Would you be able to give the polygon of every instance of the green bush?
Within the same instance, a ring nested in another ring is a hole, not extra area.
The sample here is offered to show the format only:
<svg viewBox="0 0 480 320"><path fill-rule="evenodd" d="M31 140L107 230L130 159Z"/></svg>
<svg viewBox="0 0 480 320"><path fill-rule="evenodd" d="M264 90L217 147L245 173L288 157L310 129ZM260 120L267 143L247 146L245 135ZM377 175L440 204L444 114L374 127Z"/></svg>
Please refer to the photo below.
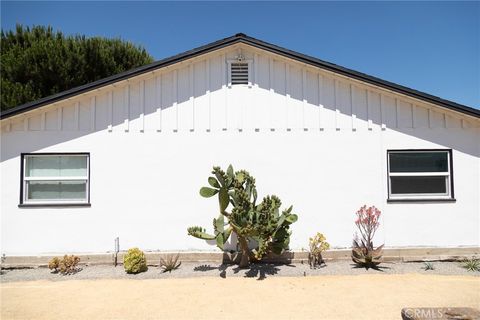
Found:
<svg viewBox="0 0 480 320"><path fill-rule="evenodd" d="M124 258L124 268L127 273L132 274L136 274L142 272L144 272L148 270L147 263L144 253L140 249L136 248L130 248Z"/></svg>

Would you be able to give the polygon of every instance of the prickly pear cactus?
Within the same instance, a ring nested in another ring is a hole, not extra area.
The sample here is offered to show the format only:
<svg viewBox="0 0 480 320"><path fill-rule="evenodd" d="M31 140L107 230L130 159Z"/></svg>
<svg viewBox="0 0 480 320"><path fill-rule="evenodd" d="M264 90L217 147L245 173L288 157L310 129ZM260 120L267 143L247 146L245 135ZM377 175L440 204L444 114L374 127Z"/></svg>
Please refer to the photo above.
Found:
<svg viewBox="0 0 480 320"><path fill-rule="evenodd" d="M297 215L292 213L292 207L280 212L281 200L274 195L264 197L261 202L257 203L257 192L254 179L245 169L235 172L231 164L225 172L218 167L213 167L212 176L208 178L209 187L201 187L200 195L207 198L217 195L219 204L219 216L213 220L213 226L214 234L208 234L204 228L196 226L188 228L188 234L204 240L216 240L217 245L222 251L225 244L232 233L236 233L242 252L242 258L240 262L240 267L247 267L252 260L259 260L270 252L279 254L288 248L290 237L289 225L297 221ZM257 245L253 251L248 250L251 241Z"/></svg>

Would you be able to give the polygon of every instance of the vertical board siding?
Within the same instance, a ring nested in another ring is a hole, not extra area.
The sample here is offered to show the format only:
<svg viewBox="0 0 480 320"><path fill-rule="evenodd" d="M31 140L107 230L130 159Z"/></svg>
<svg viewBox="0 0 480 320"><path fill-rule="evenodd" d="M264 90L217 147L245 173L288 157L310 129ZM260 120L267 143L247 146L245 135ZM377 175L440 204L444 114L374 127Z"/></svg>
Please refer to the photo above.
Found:
<svg viewBox="0 0 480 320"><path fill-rule="evenodd" d="M174 73L166 73L162 74L161 81L161 98L162 120L162 131L173 131L176 127L176 113L173 94L174 92Z"/></svg>
<svg viewBox="0 0 480 320"><path fill-rule="evenodd" d="M352 90L352 94L353 98L352 99L357 120L356 123L356 130L368 130L368 114L367 101L366 92L364 89L353 86Z"/></svg>
<svg viewBox="0 0 480 320"><path fill-rule="evenodd" d="M258 107L256 110L256 122L255 129L271 129L271 115L273 107L270 103L270 66L269 57L264 55L256 55L256 59L253 63L256 65L255 88L253 93L252 93L254 101L259 101L254 104Z"/></svg>
<svg viewBox="0 0 480 320"><path fill-rule="evenodd" d="M478 122L463 120L461 115L384 91L380 89L345 79L293 61L261 51L239 47L223 49L219 52L140 76L57 103L50 108L43 108L8 121L6 126L2 124L2 132L33 131L97 131L106 130L110 132L192 132L196 130L203 132L228 130L283 131L333 130L339 131L411 129L432 128L459 128L465 130L478 126ZM227 60L236 58L241 53L249 62L252 85L227 86L228 76Z"/></svg>
<svg viewBox="0 0 480 320"><path fill-rule="evenodd" d="M322 120L322 124L323 128L328 129L335 128L336 123L335 118L336 109L335 104L334 91L334 79L326 77L322 77L322 86L321 91L322 93L321 98L321 102L323 106Z"/></svg>
<svg viewBox="0 0 480 320"><path fill-rule="evenodd" d="M337 90L336 94L337 98L336 101L336 110L338 110L337 115L337 123L336 127L342 129L351 129L352 127L351 113L350 96L350 85L342 81L337 81Z"/></svg>
<svg viewBox="0 0 480 320"><path fill-rule="evenodd" d="M62 126L63 130L70 131L77 130L76 112L75 112L77 108L74 104L68 104L63 107L62 118Z"/></svg>
<svg viewBox="0 0 480 320"><path fill-rule="evenodd" d="M81 131L89 131L91 127L91 122L90 111L91 113L90 107L90 103L89 99L83 99L79 102L78 117L78 130Z"/></svg>
<svg viewBox="0 0 480 320"><path fill-rule="evenodd" d="M27 121L27 126L28 130L33 131L39 131L41 128L41 114L37 114L33 116L28 118Z"/></svg>
<svg viewBox="0 0 480 320"><path fill-rule="evenodd" d="M103 94L96 96L96 99L95 104L96 102L95 111L95 130L103 130L107 129L109 124L108 107L108 95L107 93L103 93Z"/></svg>
<svg viewBox="0 0 480 320"><path fill-rule="evenodd" d="M156 88L155 87L155 77L145 80L144 87L144 132L155 132L158 127L158 115L156 114L157 110L155 99Z"/></svg>
<svg viewBox="0 0 480 320"><path fill-rule="evenodd" d="M226 83L223 79L226 77L225 68L224 57L222 56L211 57L209 64L209 78L211 87L210 88L210 112L211 130L220 131L226 128Z"/></svg>
<svg viewBox="0 0 480 320"><path fill-rule="evenodd" d="M297 129L304 128L303 119L304 121L303 112L303 90L302 85L303 77L301 68L293 67L287 64L288 70L287 75L289 76L288 81L288 90L287 94L288 98L287 103L287 111L286 115L287 119L287 128L293 129Z"/></svg>
<svg viewBox="0 0 480 320"><path fill-rule="evenodd" d="M193 86L193 93L192 100L193 98L194 124L194 130L206 131L210 129L210 121L209 98L209 94L207 94L207 90L210 90L209 85L210 79L210 74L207 69L207 64L209 67L209 61L202 61L193 65L193 72L192 76Z"/></svg>
<svg viewBox="0 0 480 320"><path fill-rule="evenodd" d="M193 128L193 119L194 115L193 110L193 106L190 100L192 90L190 80L190 67L186 66L178 70L177 75L177 89L176 89L178 117L177 122L177 129L180 131L187 131Z"/></svg>
<svg viewBox="0 0 480 320"><path fill-rule="evenodd" d="M58 120L58 115L59 109L57 108L46 112L45 115L45 130L50 131L55 131L57 130Z"/></svg>
<svg viewBox="0 0 480 320"><path fill-rule="evenodd" d="M319 78L317 74L313 72L309 71L305 71L305 84L303 85L304 91L304 97L303 95L304 103L304 128L313 129L320 129L319 116L319 93L318 95Z"/></svg>

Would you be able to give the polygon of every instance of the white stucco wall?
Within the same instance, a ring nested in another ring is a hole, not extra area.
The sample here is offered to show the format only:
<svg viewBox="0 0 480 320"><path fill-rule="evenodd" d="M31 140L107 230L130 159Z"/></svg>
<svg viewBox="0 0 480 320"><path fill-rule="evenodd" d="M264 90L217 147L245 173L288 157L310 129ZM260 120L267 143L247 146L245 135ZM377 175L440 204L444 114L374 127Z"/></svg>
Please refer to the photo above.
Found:
<svg viewBox="0 0 480 320"><path fill-rule="evenodd" d="M217 200L200 198L197 190L205 185L213 164L225 167L231 163L237 169L246 169L256 177L259 196L275 193L287 208L291 203L300 220L292 226L291 248L296 250L307 246L308 237L321 230L333 247L347 247L352 243L354 212L364 204L378 206L383 212L382 225L377 241L390 246L478 246L480 242L480 135L478 120L340 77L244 46L224 49L200 58L151 73L51 106L2 121L0 174L1 252L10 255L70 252L104 252L113 249L113 239L119 236L122 250L135 245L145 250L216 250L203 241L187 236L186 227L197 224L211 230L212 219L218 215ZM91 181L90 185L91 207L73 208L19 208L20 176L20 152L90 152ZM453 149L454 186L456 202L420 203L387 203L386 149L431 149ZM225 61L240 51L255 63L251 76L254 85L228 88Z"/></svg>

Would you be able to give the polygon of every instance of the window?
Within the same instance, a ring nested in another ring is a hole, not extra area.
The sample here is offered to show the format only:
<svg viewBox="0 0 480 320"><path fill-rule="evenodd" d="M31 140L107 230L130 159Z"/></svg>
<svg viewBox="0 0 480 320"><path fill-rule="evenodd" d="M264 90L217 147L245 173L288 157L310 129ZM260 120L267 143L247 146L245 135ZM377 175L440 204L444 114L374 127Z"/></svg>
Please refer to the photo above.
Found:
<svg viewBox="0 0 480 320"><path fill-rule="evenodd" d="M89 154L85 153L77 153L73 154L22 154L22 180L20 205L66 205L71 204L76 205L89 204Z"/></svg>
<svg viewBox="0 0 480 320"><path fill-rule="evenodd" d="M452 155L451 150L411 150L405 151L398 150L394 151L388 151L388 178L389 200L430 200L453 199Z"/></svg>

